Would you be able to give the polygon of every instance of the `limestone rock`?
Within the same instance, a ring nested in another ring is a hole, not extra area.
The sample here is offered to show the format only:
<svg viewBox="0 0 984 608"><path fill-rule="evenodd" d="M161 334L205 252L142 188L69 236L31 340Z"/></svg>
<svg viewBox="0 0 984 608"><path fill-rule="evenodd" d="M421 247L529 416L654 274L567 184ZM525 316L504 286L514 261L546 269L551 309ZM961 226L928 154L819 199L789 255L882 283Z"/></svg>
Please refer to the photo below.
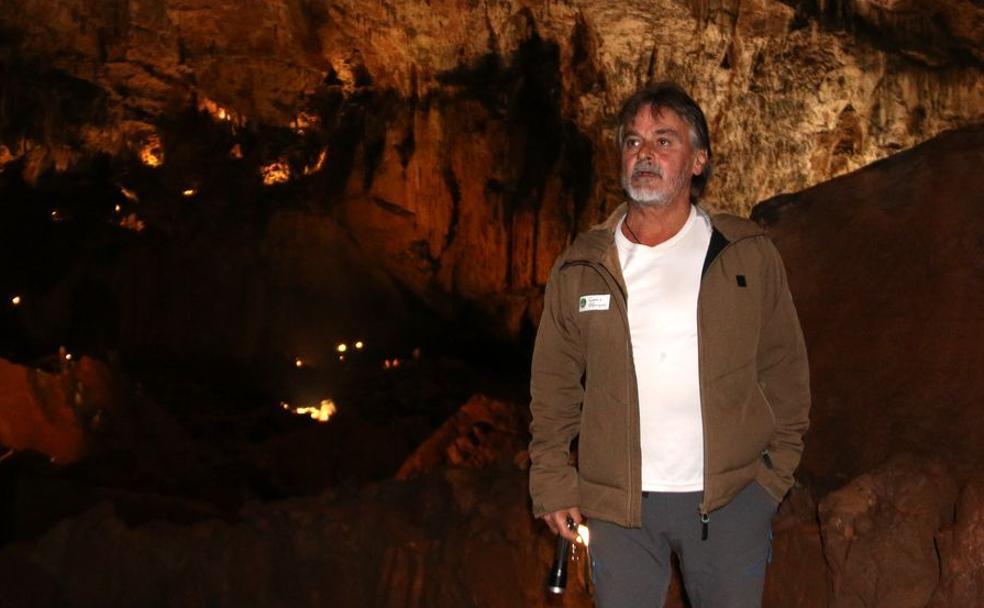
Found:
<svg viewBox="0 0 984 608"><path fill-rule="evenodd" d="M928 603L938 582L940 568L933 537L951 519L957 491L956 482L944 466L938 462L924 463L910 454L894 458L878 469L860 476L844 487L826 496L818 506L825 557L830 568L833 586L830 608L921 608Z"/></svg>
<svg viewBox="0 0 984 608"><path fill-rule="evenodd" d="M929 65L938 65L960 60L967 56L980 60L984 59L984 9L971 0L945 0L928 3L909 1L880 2L868 0L835 0L831 2L800 1L792 3L801 10L822 14L827 25L846 27L861 26L872 32L871 39L876 44L897 49L914 60Z"/></svg>
<svg viewBox="0 0 984 608"><path fill-rule="evenodd" d="M944 130L984 121L980 7L970 0L925 4L853 2L820 3L743 0L720 2L538 2L391 2L278 0L274 2L118 1L83 4L70 0L24 0L0 13L0 27L11 33L0 46L6 86L0 128L0 161L30 182L110 156L124 175L143 160L167 183L188 180L224 184L228 174L214 168L233 157L248 192L275 184L287 190L271 195L289 198L297 187L306 203L330 212L370 257L435 307L445 306L448 293L501 322L501 332L515 337L537 322L536 300L554 259L576 232L601 219L620 199L612 117L622 98L644 82L677 79L702 103L711 125L716 170L705 201L710 208L746 213L757 200L817 184L931 138ZM209 151L202 159L186 154L195 144ZM134 218L152 227L172 210L155 217Z"/></svg>
<svg viewBox="0 0 984 608"><path fill-rule="evenodd" d="M953 606L975 606L984 605L984 535L984 481L978 478L965 485L961 491L956 507L955 522L937 534L936 541L939 550L942 570L939 585L929 606L933 608L943 608Z"/></svg>

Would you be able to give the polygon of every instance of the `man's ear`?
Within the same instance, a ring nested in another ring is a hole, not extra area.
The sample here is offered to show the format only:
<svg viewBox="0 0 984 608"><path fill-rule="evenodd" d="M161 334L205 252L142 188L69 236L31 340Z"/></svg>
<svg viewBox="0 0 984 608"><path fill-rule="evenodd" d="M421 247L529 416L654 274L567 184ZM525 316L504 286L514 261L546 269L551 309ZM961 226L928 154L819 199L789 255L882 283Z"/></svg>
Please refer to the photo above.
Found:
<svg viewBox="0 0 984 608"><path fill-rule="evenodd" d="M698 150L695 155L694 160L692 174L695 176L701 174L706 163L707 159L707 154L706 150Z"/></svg>

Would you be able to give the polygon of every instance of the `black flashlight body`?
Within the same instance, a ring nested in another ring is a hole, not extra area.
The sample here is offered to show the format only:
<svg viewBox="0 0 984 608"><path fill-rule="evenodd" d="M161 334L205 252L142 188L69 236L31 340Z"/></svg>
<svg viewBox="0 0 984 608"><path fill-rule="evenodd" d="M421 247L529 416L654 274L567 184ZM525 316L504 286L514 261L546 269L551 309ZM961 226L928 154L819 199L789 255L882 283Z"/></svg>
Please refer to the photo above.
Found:
<svg viewBox="0 0 984 608"><path fill-rule="evenodd" d="M547 587L548 592L555 594L560 594L565 593L567 578L568 559L572 542L558 533L556 543L554 559L548 576ZM574 521L568 517L567 522L568 528L572 530L575 528Z"/></svg>

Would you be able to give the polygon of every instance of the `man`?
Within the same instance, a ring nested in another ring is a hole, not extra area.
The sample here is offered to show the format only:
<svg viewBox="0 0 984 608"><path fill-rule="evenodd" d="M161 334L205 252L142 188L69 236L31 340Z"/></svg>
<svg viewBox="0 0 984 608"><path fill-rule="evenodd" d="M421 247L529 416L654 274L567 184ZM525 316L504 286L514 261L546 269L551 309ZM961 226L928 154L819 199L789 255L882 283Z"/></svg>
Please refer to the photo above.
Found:
<svg viewBox="0 0 984 608"><path fill-rule="evenodd" d="M732 216L707 214L696 206L711 173L712 156L706 120L700 108L678 85L663 83L640 90L623 104L618 131L623 186L628 199L606 222L579 236L556 263L549 280L532 363L531 488L534 515L543 518L552 531L573 538L565 523L591 517L591 545L596 601L601 608L662 607L669 580L671 553L678 555L687 593L694 608L760 607L774 512L790 486L801 455L809 408L808 367L803 339L778 251L755 223ZM571 463L570 444L578 436L577 466Z"/></svg>

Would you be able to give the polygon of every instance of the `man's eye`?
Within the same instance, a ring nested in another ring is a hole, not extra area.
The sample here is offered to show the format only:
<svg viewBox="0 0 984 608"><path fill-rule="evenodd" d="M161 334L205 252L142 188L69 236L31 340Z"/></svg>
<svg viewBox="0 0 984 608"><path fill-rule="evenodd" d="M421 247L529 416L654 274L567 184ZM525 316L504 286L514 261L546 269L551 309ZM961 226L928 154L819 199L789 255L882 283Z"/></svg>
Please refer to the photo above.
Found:
<svg viewBox="0 0 984 608"><path fill-rule="evenodd" d="M625 147L628 148L635 148L639 146L640 142L638 139L627 139L625 143Z"/></svg>
<svg viewBox="0 0 984 608"><path fill-rule="evenodd" d="M666 146L670 145L671 141L667 138L659 138L658 142L660 146Z"/></svg>

